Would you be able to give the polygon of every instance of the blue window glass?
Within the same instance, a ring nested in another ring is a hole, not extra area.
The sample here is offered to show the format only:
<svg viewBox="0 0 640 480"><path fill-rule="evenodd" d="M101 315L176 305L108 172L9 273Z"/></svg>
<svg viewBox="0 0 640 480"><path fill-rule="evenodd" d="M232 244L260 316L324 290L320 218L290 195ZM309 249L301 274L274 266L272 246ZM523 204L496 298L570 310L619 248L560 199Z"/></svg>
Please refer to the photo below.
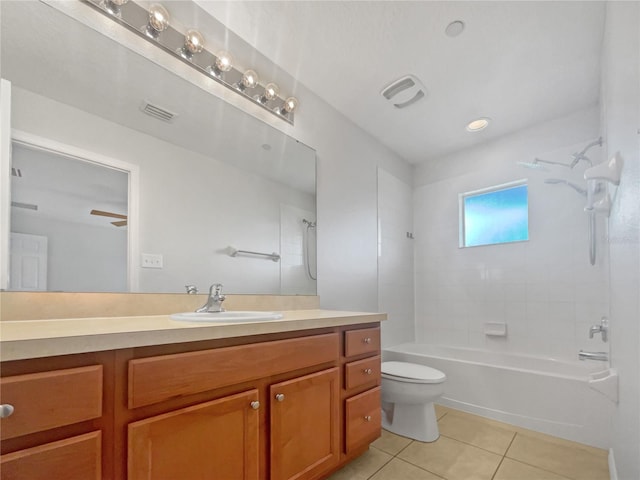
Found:
<svg viewBox="0 0 640 480"><path fill-rule="evenodd" d="M462 195L462 224L464 241L461 246L467 247L485 245L514 242L528 240L528 192L527 185L525 184L474 194Z"/></svg>

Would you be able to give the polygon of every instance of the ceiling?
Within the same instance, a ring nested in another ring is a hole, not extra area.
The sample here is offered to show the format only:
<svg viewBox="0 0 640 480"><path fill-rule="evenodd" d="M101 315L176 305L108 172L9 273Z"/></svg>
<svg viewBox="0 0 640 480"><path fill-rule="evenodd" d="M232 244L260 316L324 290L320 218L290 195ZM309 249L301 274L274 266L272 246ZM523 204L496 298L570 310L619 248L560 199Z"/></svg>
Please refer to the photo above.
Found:
<svg viewBox="0 0 640 480"><path fill-rule="evenodd" d="M565 115L597 104L600 86L600 56L605 16L604 2L558 1L510 2L400 1L219 1L195 0L198 5L351 120L411 163L419 163L502 136L528 126ZM426 98L400 111L379 94L388 83L408 74L416 75L424 84L428 92ZM481 132L467 133L465 124L478 117L491 117L490 126ZM453 38L445 35L446 25L455 20L464 21L465 28L462 34ZM299 115L305 115L303 97Z"/></svg>

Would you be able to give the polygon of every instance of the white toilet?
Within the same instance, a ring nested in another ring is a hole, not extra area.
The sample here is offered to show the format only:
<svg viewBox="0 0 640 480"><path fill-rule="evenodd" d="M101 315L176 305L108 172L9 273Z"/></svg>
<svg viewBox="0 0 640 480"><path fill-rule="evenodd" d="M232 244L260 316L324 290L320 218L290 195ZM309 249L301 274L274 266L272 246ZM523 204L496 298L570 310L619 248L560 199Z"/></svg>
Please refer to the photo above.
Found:
<svg viewBox="0 0 640 480"><path fill-rule="evenodd" d="M438 439L439 433L433 402L442 395L446 375L440 371L427 366L404 362L390 361L382 363L381 369L382 377L382 424L383 428L393 433L425 442L431 442Z"/></svg>

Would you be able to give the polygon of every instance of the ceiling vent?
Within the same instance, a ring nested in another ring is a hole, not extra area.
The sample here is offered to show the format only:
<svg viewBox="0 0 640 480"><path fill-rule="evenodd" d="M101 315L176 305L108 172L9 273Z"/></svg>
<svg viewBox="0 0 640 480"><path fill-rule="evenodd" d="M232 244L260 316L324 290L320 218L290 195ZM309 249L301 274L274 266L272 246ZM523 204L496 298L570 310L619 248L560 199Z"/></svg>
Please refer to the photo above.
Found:
<svg viewBox="0 0 640 480"><path fill-rule="evenodd" d="M394 107L401 109L414 104L426 96L426 89L420 80L416 77L412 75L407 75L395 81L388 85L381 91L381 95L388 100L393 103Z"/></svg>
<svg viewBox="0 0 640 480"><path fill-rule="evenodd" d="M11 170L11 175L17 177L22 177L22 174L21 169L14 167L12 167Z"/></svg>
<svg viewBox="0 0 640 480"><path fill-rule="evenodd" d="M140 108L142 112L148 115L157 119L171 124L178 115L151 103L147 101L144 101Z"/></svg>

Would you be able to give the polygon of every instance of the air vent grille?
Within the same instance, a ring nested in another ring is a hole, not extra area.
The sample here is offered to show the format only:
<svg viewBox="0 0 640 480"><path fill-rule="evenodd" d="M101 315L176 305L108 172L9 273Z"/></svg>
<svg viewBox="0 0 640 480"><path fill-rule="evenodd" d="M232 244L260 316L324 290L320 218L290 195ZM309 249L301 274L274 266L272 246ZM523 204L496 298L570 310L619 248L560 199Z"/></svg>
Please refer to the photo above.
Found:
<svg viewBox="0 0 640 480"><path fill-rule="evenodd" d="M12 207L20 208L25 209L37 211L38 209L38 205L25 203L12 201L11 204Z"/></svg>
<svg viewBox="0 0 640 480"><path fill-rule="evenodd" d="M152 104L146 101L141 105L141 111L146 114L157 119L168 123L172 123L177 116L176 114L156 105Z"/></svg>
<svg viewBox="0 0 640 480"><path fill-rule="evenodd" d="M11 170L11 175L17 177L22 177L22 174L21 169L14 167L12 167Z"/></svg>

